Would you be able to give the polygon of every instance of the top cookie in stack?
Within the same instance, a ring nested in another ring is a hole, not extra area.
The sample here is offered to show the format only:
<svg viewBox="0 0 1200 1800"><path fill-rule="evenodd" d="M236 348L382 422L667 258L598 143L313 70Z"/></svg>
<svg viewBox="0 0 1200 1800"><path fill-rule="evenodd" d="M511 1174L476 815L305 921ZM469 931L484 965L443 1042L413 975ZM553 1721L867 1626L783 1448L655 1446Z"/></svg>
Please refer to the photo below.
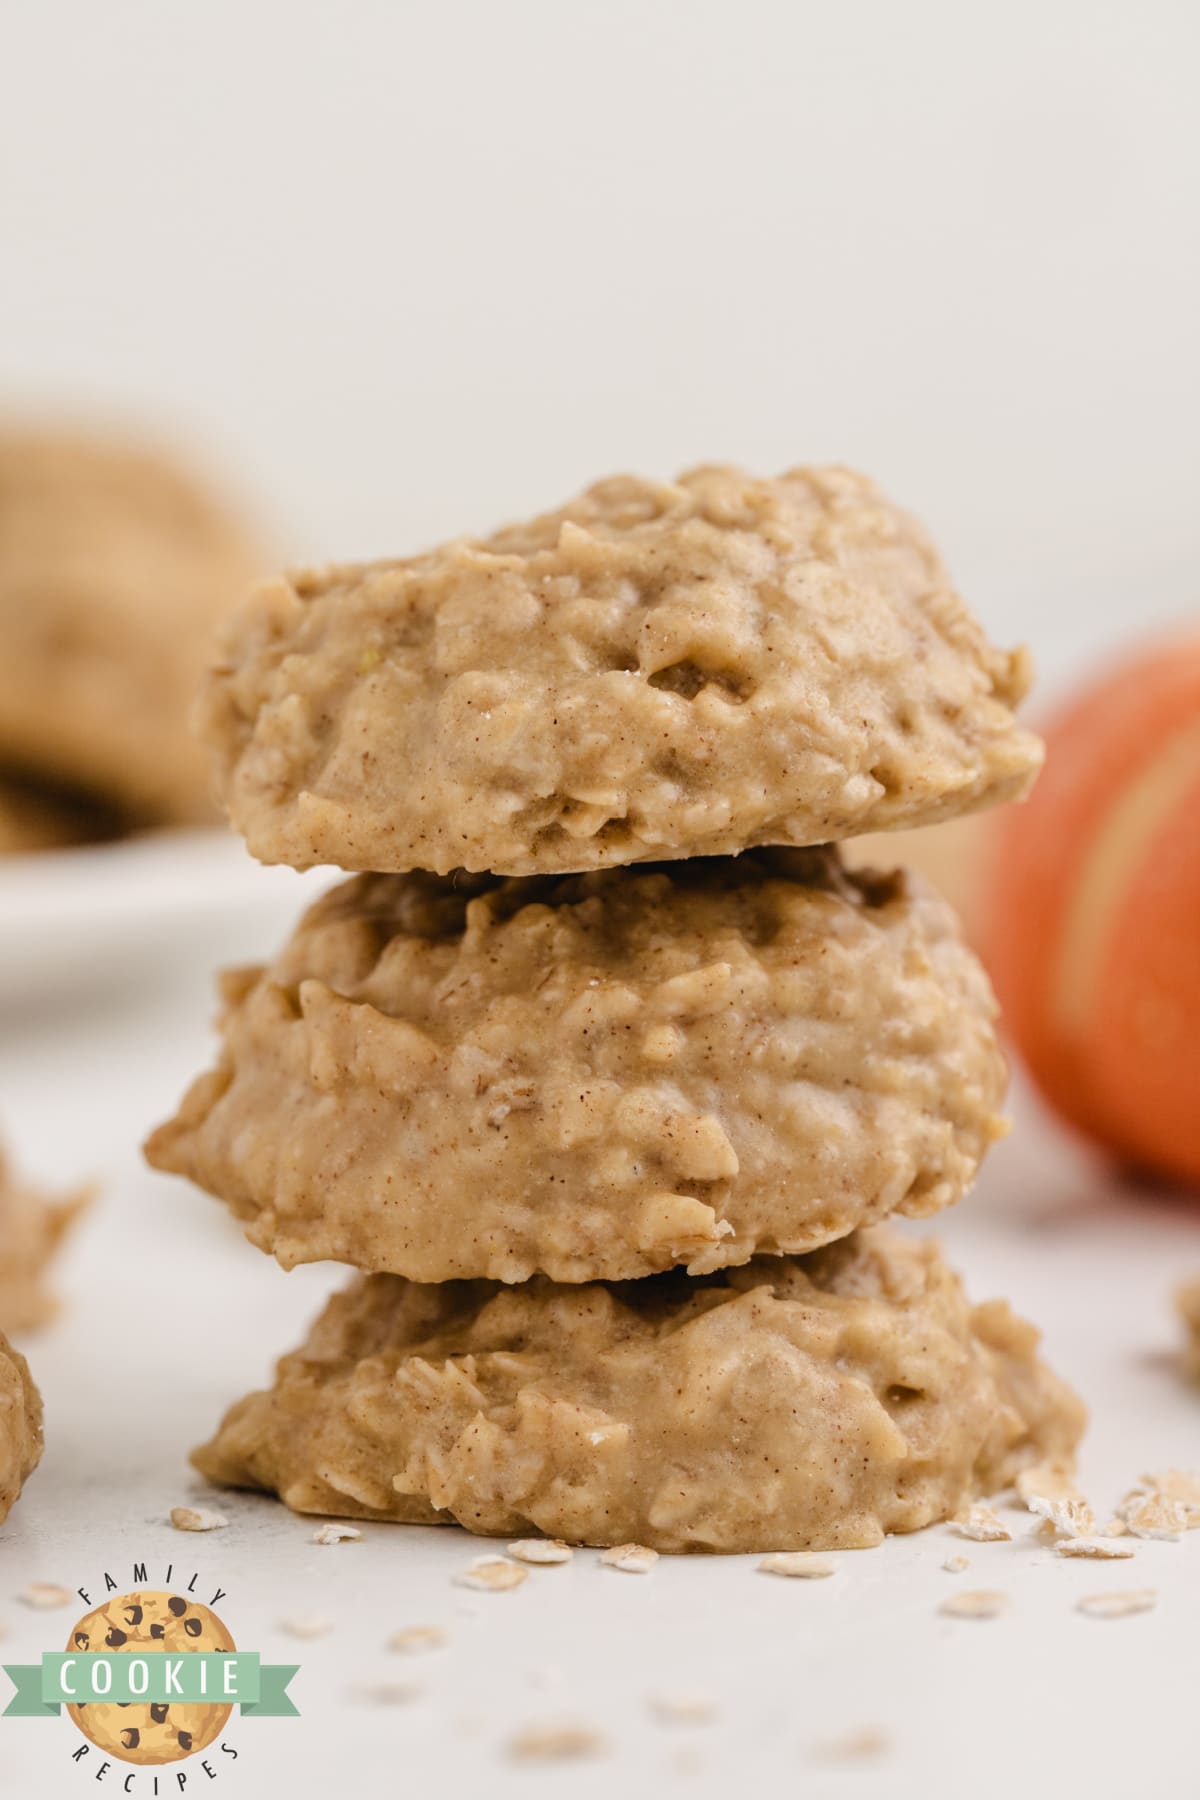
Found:
<svg viewBox="0 0 1200 1800"><path fill-rule="evenodd" d="M220 788L232 821L261 861L385 872L467 870L527 876L840 840L868 831L926 824L1025 794L1042 760L1039 743L1012 716L1029 682L1026 656L995 650L952 589L940 558L921 528L863 477L843 469L796 469L772 481L709 466L666 486L627 476L601 482L555 513L405 560L301 574L263 585L236 621L206 700L206 733L218 756Z"/></svg>

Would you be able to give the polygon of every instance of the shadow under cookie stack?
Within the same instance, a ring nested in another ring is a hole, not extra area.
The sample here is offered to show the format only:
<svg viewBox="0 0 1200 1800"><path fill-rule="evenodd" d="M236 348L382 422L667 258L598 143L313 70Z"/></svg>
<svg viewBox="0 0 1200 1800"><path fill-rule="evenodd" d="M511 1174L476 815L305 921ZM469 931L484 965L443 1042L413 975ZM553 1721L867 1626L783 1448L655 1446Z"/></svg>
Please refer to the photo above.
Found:
<svg viewBox="0 0 1200 1800"><path fill-rule="evenodd" d="M312 907L271 967L225 976L221 1057L147 1146L154 1165L187 1175L229 1204L252 1241L287 1265L329 1258L361 1270L278 1369L274 1387L237 1403L194 1462L213 1482L272 1490L296 1510L671 1550L754 1551L864 1546L945 1517L1037 1461L1070 1462L1083 1422L1078 1401L1036 1358L1037 1333L997 1301L972 1308L934 1244L879 1225L891 1213L925 1217L961 1198L998 1135L1004 1076L988 982L945 903L912 876L844 867L839 839L935 822L1024 794L1037 772L1041 746L1012 717L1028 679L1024 657L994 650L963 606L925 534L863 478L843 469L795 470L772 482L708 467L665 486L627 477L601 483L558 512L404 561L306 573L260 586L234 624L206 694L206 727L229 816L262 861L363 869Z"/></svg>

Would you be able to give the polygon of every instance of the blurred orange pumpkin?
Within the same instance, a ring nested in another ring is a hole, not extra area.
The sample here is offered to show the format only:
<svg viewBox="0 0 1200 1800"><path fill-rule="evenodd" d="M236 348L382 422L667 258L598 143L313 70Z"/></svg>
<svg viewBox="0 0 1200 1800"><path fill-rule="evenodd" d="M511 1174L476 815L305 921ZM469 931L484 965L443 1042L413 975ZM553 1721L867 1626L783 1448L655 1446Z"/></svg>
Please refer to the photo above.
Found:
<svg viewBox="0 0 1200 1800"><path fill-rule="evenodd" d="M1062 1115L1126 1160L1186 1182L1200 1183L1200 637L1131 656L1048 724L1046 767L1029 801L998 819L981 938L1009 1031L1042 1091Z"/></svg>

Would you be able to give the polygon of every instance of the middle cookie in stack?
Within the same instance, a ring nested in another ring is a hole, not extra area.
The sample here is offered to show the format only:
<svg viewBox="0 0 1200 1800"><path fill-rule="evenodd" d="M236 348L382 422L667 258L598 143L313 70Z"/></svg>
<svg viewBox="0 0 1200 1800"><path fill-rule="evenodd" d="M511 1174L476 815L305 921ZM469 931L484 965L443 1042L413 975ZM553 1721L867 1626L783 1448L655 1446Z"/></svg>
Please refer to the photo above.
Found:
<svg viewBox="0 0 1200 1800"><path fill-rule="evenodd" d="M274 1488L295 1508L414 1520L454 1517L485 1533L535 1528L578 1541L729 1550L865 1544L944 1516L1034 1458L1069 1456L1079 1429L1078 1404L1035 1359L1036 1334L1000 1305L971 1309L935 1250L868 1227L893 1212L926 1215L961 1197L995 1136L1004 1077L987 982L943 901L901 874L848 873L823 838L941 817L1023 791L1037 769L1037 745L1012 723L1023 670L984 642L918 530L857 476L801 470L772 483L706 469L669 488L628 480L602 484L556 516L407 562L264 587L247 609L213 685L208 714L231 814L260 856L376 864L317 903L271 968L226 977L222 1060L151 1140L150 1159L218 1193L283 1264L333 1257L369 1272L330 1304L304 1349L283 1360L275 1388L238 1405L196 1462L214 1480ZM506 873L407 873L416 862Z"/></svg>

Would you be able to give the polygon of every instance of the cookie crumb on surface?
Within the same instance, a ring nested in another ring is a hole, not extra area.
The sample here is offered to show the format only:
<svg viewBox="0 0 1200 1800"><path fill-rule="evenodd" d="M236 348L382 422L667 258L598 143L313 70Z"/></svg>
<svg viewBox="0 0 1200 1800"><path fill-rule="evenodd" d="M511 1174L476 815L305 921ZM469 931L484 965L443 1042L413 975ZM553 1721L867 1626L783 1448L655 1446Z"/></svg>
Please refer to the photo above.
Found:
<svg viewBox="0 0 1200 1800"><path fill-rule="evenodd" d="M500 1592L512 1590L524 1583L528 1577L528 1568L501 1555L492 1554L479 1557L454 1577L457 1584L477 1591Z"/></svg>
<svg viewBox="0 0 1200 1800"><path fill-rule="evenodd" d="M1008 1605L1008 1596L1004 1592L992 1590L965 1590L950 1596L941 1603L939 1611L949 1616L967 1618L994 1618L1004 1612Z"/></svg>
<svg viewBox="0 0 1200 1800"><path fill-rule="evenodd" d="M1149 1499L1158 1499L1178 1505L1184 1514L1187 1529L1200 1528L1200 1474L1172 1468L1161 1471L1143 1474L1121 1501L1117 1509L1118 1515L1123 1521Z"/></svg>
<svg viewBox="0 0 1200 1800"><path fill-rule="evenodd" d="M509 1755L515 1759L526 1761L543 1761L566 1760L596 1755L604 1748L603 1740L598 1732L588 1727L570 1724L551 1724L524 1728L509 1741Z"/></svg>
<svg viewBox="0 0 1200 1800"><path fill-rule="evenodd" d="M1131 1496L1122 1502L1119 1513L1129 1532L1139 1538L1178 1542L1189 1527L1189 1510L1179 1501L1168 1497L1159 1491L1145 1496Z"/></svg>
<svg viewBox="0 0 1200 1800"><path fill-rule="evenodd" d="M625 1572L643 1574L649 1572L658 1559L658 1551L631 1542L608 1548L602 1552L599 1560L602 1565Z"/></svg>
<svg viewBox="0 0 1200 1800"><path fill-rule="evenodd" d="M963 1537L982 1542L1012 1541L1013 1532L1000 1518L992 1507L981 1504L974 1504L960 1512L951 1520L951 1528Z"/></svg>
<svg viewBox="0 0 1200 1800"><path fill-rule="evenodd" d="M290 1616L279 1620L279 1629L290 1636L305 1640L314 1640L326 1635L333 1630L333 1620L315 1613Z"/></svg>
<svg viewBox="0 0 1200 1800"><path fill-rule="evenodd" d="M717 1709L716 1702L709 1696L701 1694L676 1693L652 1695L649 1701L650 1710L661 1722L674 1724L707 1723L716 1717Z"/></svg>
<svg viewBox="0 0 1200 1800"><path fill-rule="evenodd" d="M313 1534L310 1541L319 1545L327 1545L360 1540L362 1536L361 1530L349 1525L327 1522L319 1527Z"/></svg>
<svg viewBox="0 0 1200 1800"><path fill-rule="evenodd" d="M1134 1555L1133 1547L1121 1539L1113 1539L1094 1535L1062 1538L1056 1545L1057 1554L1064 1557L1103 1560L1127 1559Z"/></svg>
<svg viewBox="0 0 1200 1800"><path fill-rule="evenodd" d="M1064 1538L1090 1538L1096 1536L1096 1521L1091 1506L1083 1497L1032 1493L1025 1498L1029 1511L1048 1521L1057 1537Z"/></svg>
<svg viewBox="0 0 1200 1800"><path fill-rule="evenodd" d="M816 1746L816 1754L824 1760L837 1761L855 1761L877 1757L887 1752L891 1747L891 1740L887 1732L877 1727L862 1727L837 1738L826 1741Z"/></svg>
<svg viewBox="0 0 1200 1800"><path fill-rule="evenodd" d="M1116 1618L1151 1610L1156 1606L1158 1598L1157 1590L1144 1589L1099 1593L1083 1597L1078 1603L1078 1610L1088 1616L1100 1618Z"/></svg>
<svg viewBox="0 0 1200 1800"><path fill-rule="evenodd" d="M222 1529L228 1526L229 1520L227 1516L217 1510L199 1507L177 1506L170 1511L170 1523L177 1530L193 1532L203 1532Z"/></svg>
<svg viewBox="0 0 1200 1800"><path fill-rule="evenodd" d="M448 1642L448 1632L442 1627L437 1625L419 1624L400 1628L388 1638L388 1648L406 1654L423 1652L442 1647Z"/></svg>
<svg viewBox="0 0 1200 1800"><path fill-rule="evenodd" d="M518 1540L508 1545L508 1555L530 1565L560 1565L572 1561L574 1551L561 1539L534 1538Z"/></svg>
<svg viewBox="0 0 1200 1800"><path fill-rule="evenodd" d="M32 1582L18 1596L25 1606L40 1610L56 1608L67 1604L72 1598L72 1591L57 1584L46 1582Z"/></svg>
<svg viewBox="0 0 1200 1800"><path fill-rule="evenodd" d="M796 1551L771 1553L763 1557L758 1564L759 1571L791 1578L814 1579L829 1577L837 1571L839 1563L836 1558L812 1552Z"/></svg>
<svg viewBox="0 0 1200 1800"><path fill-rule="evenodd" d="M969 1566L970 1559L962 1553L957 1553L949 1556L943 1561L942 1568L947 1572L960 1573L966 1570Z"/></svg>

